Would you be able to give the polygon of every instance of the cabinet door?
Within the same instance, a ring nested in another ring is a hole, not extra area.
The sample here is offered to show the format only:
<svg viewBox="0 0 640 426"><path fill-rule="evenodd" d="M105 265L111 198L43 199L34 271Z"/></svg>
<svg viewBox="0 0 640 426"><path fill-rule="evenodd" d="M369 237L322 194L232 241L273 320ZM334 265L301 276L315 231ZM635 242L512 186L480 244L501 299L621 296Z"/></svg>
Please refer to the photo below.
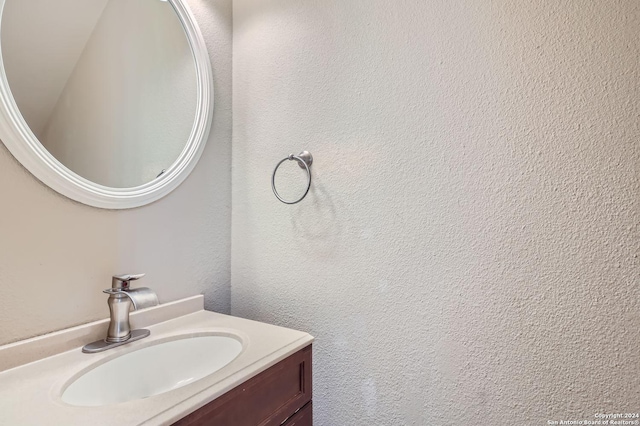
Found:
<svg viewBox="0 0 640 426"><path fill-rule="evenodd" d="M312 347L308 346L252 378L177 422L173 426L280 426L283 422L311 400L312 390L311 364L312 360Z"/></svg>
<svg viewBox="0 0 640 426"><path fill-rule="evenodd" d="M309 402L293 416L285 422L283 426L313 426L312 413L312 401Z"/></svg>

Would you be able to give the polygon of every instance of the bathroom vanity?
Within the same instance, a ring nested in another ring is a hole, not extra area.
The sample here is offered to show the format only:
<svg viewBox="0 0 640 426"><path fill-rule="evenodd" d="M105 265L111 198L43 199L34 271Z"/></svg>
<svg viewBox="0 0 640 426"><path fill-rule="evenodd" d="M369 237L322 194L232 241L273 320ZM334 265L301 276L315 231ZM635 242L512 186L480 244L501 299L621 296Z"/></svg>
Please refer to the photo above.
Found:
<svg viewBox="0 0 640 426"><path fill-rule="evenodd" d="M107 319L0 347L0 424L123 425L212 425L267 426L271 425L304 426L312 425L312 335L302 332L203 310L203 296L198 296L131 313L131 327L146 327L151 333L149 337L98 353L86 354L81 349L83 345L104 336L109 323ZM80 391L74 393L73 388L78 386Z"/></svg>
<svg viewBox="0 0 640 426"><path fill-rule="evenodd" d="M311 346L306 347L210 403L175 423L174 426L238 425L257 425L312 426L312 404L311 400L312 382L311 367L312 353Z"/></svg>

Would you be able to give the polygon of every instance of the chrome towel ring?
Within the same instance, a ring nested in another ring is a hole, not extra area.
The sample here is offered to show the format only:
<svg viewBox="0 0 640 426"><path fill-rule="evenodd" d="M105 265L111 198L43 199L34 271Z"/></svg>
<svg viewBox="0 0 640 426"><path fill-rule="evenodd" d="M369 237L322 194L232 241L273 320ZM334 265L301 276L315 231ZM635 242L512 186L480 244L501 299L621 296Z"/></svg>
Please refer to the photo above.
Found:
<svg viewBox="0 0 640 426"><path fill-rule="evenodd" d="M295 204L301 201L305 198L309 191L311 183L311 175L310 168L314 159L309 151L303 151L297 155L291 154L280 161L276 166L273 172L271 181L272 187L274 194L282 203L289 204ZM278 193L275 184L275 179L276 173L281 164L287 160L291 161L294 160L298 162L299 167L305 169L307 173L307 184L306 189L303 195L298 199L294 201L287 201L282 198Z"/></svg>

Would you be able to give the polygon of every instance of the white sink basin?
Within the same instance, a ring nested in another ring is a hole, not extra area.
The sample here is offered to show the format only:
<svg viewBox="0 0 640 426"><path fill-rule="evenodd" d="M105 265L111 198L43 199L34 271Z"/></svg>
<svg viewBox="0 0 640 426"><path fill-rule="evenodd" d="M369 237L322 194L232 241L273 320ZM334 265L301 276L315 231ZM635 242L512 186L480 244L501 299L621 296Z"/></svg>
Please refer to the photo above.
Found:
<svg viewBox="0 0 640 426"><path fill-rule="evenodd" d="M236 358L242 350L242 343L235 338L224 336L198 336L169 341L124 354L90 370L75 380L63 391L62 400L66 403L77 406L98 406L109 405L153 396L184 386L211 374L222 368Z"/></svg>

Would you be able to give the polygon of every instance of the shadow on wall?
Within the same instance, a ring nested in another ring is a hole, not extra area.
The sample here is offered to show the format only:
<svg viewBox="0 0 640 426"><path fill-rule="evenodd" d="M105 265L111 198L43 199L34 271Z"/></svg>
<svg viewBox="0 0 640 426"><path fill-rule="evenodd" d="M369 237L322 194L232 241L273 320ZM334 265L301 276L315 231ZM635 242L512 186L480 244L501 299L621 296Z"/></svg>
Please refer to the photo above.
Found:
<svg viewBox="0 0 640 426"><path fill-rule="evenodd" d="M302 252L312 251L313 255L323 258L333 257L340 242L340 236L345 232L342 223L351 221L349 217L339 218L337 211L348 215L348 209L340 203L336 209L336 203L326 189L320 177L312 174L312 185L307 197L296 206L294 210L290 210L291 223L293 228L295 240Z"/></svg>

